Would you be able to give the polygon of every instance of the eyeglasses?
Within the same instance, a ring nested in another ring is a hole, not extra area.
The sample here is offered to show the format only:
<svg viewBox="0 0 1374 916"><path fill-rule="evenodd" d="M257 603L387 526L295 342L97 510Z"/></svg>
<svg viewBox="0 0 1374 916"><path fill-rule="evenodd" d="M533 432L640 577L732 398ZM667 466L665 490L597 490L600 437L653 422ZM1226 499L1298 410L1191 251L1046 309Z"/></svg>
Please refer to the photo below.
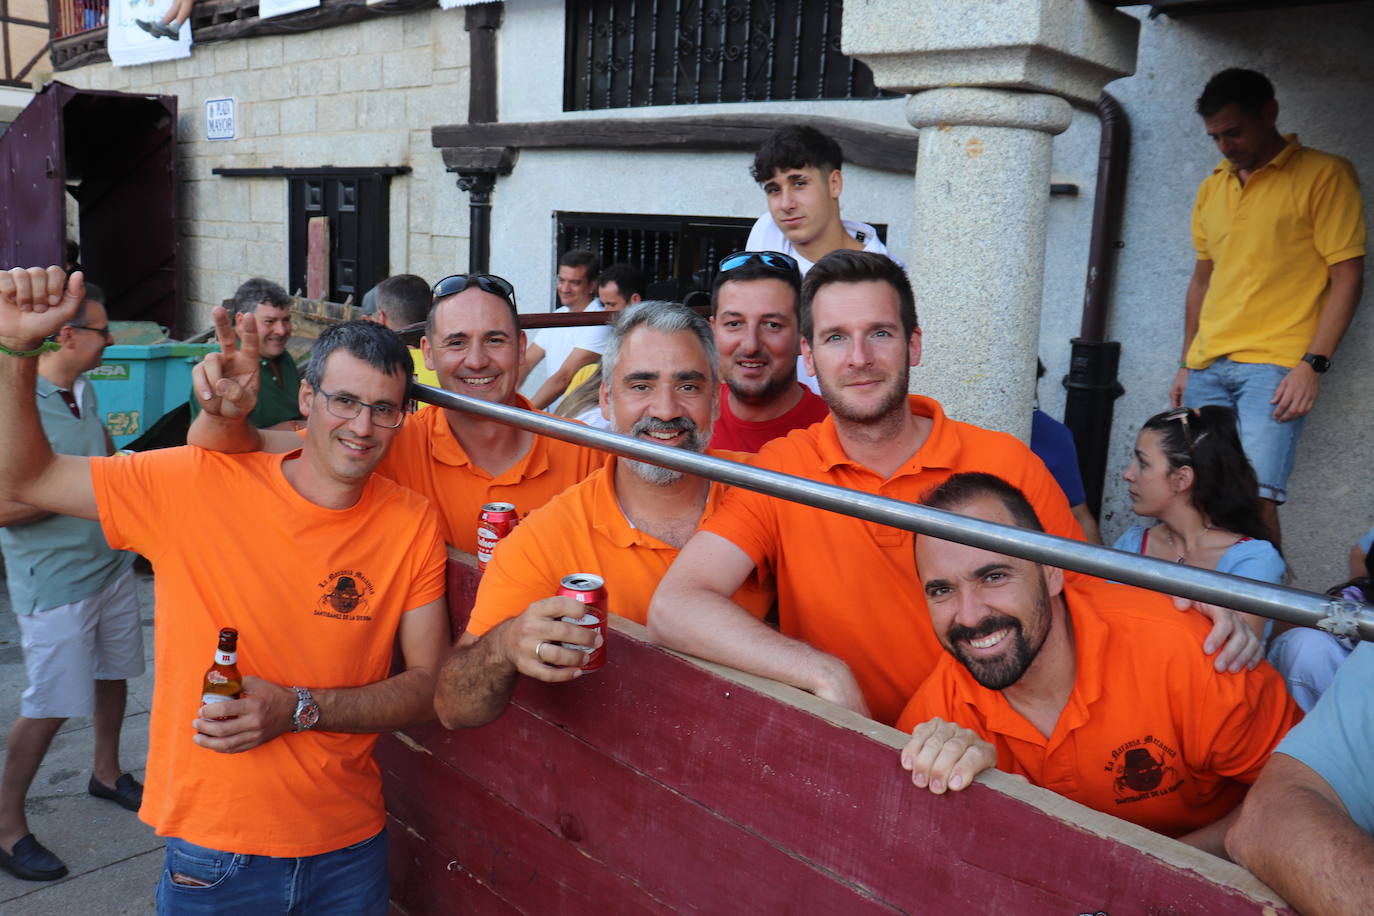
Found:
<svg viewBox="0 0 1374 916"><path fill-rule="evenodd" d="M433 287L432 292L434 301L462 292L470 286L475 285L482 290L498 296L514 308L516 304L514 287L510 282L499 276L486 274L454 274L439 281Z"/></svg>
<svg viewBox="0 0 1374 916"><path fill-rule="evenodd" d="M719 262L718 268L720 272L727 272L747 265L756 262L769 269L786 273L799 273L799 267L797 261L789 255L774 251L739 251L726 256Z"/></svg>
<svg viewBox="0 0 1374 916"><path fill-rule="evenodd" d="M1194 444L1189 424L1189 418L1192 413L1192 408L1180 407L1173 409L1165 414L1161 419L1165 422L1181 421L1187 446L1191 452Z"/></svg>
<svg viewBox="0 0 1374 916"><path fill-rule="evenodd" d="M104 327L81 326L71 325L67 326L77 330L84 330L99 333L108 340L113 341L115 337L108 326Z"/></svg>
<svg viewBox="0 0 1374 916"><path fill-rule="evenodd" d="M343 419L353 419L359 416L364 407L369 408L372 422L384 428L397 428L403 423L406 411L398 407L368 403L346 395L328 393L315 386L315 391L326 399L327 409L333 416Z"/></svg>

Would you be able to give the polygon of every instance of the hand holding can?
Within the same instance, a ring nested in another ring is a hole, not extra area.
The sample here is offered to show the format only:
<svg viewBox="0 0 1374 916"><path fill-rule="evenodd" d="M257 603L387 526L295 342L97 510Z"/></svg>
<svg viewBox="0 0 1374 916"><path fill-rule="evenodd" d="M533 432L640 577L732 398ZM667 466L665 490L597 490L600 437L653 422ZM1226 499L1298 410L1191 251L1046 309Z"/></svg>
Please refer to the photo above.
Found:
<svg viewBox="0 0 1374 916"><path fill-rule="evenodd" d="M560 621L593 630L600 637L598 645L589 647L571 643L558 643L564 647L586 653L586 661L579 667L584 671L598 670L605 665L608 614L607 607L607 594L604 581L601 577L586 573L576 573L562 578L557 596L572 598L584 605L584 614L580 617L562 616Z"/></svg>

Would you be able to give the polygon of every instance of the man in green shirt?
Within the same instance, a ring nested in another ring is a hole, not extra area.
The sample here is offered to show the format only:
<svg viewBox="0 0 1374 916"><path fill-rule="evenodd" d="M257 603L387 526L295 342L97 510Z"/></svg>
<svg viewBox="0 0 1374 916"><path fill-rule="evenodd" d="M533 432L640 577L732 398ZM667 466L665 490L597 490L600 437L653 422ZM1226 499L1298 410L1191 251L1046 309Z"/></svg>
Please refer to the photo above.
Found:
<svg viewBox="0 0 1374 916"><path fill-rule="evenodd" d="M255 316L260 342L260 385L257 404L250 416L250 421L255 427L294 430L304 426L299 407L300 374L294 361L286 349L292 331L289 307L292 300L282 287L265 279L256 277L245 281L234 295L235 312L249 312ZM193 420L201 409L193 390L190 400L191 416Z"/></svg>

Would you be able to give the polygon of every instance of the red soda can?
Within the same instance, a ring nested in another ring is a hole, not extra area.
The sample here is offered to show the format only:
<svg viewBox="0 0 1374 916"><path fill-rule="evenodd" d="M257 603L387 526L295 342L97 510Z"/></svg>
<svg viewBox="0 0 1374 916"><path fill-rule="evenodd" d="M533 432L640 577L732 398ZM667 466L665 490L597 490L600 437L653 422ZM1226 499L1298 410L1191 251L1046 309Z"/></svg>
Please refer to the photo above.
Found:
<svg viewBox="0 0 1374 916"><path fill-rule="evenodd" d="M585 613L580 617L563 616L559 620L595 631L601 638L601 645L593 648L567 643L560 643L563 647L587 653L586 661L579 667L586 672L602 668L605 663L606 633L608 616L607 605L607 593L603 578L589 573L575 573L562 578L557 594L583 603Z"/></svg>
<svg viewBox="0 0 1374 916"><path fill-rule="evenodd" d="M477 532L477 564L479 572L485 570L496 544L510 533L520 521L513 503L503 502L492 502L484 505L479 512Z"/></svg>

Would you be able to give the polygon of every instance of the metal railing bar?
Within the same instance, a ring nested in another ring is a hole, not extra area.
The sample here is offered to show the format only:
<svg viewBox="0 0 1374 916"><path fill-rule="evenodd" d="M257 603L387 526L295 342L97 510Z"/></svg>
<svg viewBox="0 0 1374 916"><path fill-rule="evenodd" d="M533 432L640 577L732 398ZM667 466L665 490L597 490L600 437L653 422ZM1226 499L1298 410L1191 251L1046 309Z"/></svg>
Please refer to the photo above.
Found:
<svg viewBox="0 0 1374 916"><path fill-rule="evenodd" d="M537 433L867 521L937 537L1030 560L1296 624L1374 641L1374 608L1351 601L1193 567L929 508L607 432L541 413L489 402L414 383L411 391L416 400L500 421Z"/></svg>

